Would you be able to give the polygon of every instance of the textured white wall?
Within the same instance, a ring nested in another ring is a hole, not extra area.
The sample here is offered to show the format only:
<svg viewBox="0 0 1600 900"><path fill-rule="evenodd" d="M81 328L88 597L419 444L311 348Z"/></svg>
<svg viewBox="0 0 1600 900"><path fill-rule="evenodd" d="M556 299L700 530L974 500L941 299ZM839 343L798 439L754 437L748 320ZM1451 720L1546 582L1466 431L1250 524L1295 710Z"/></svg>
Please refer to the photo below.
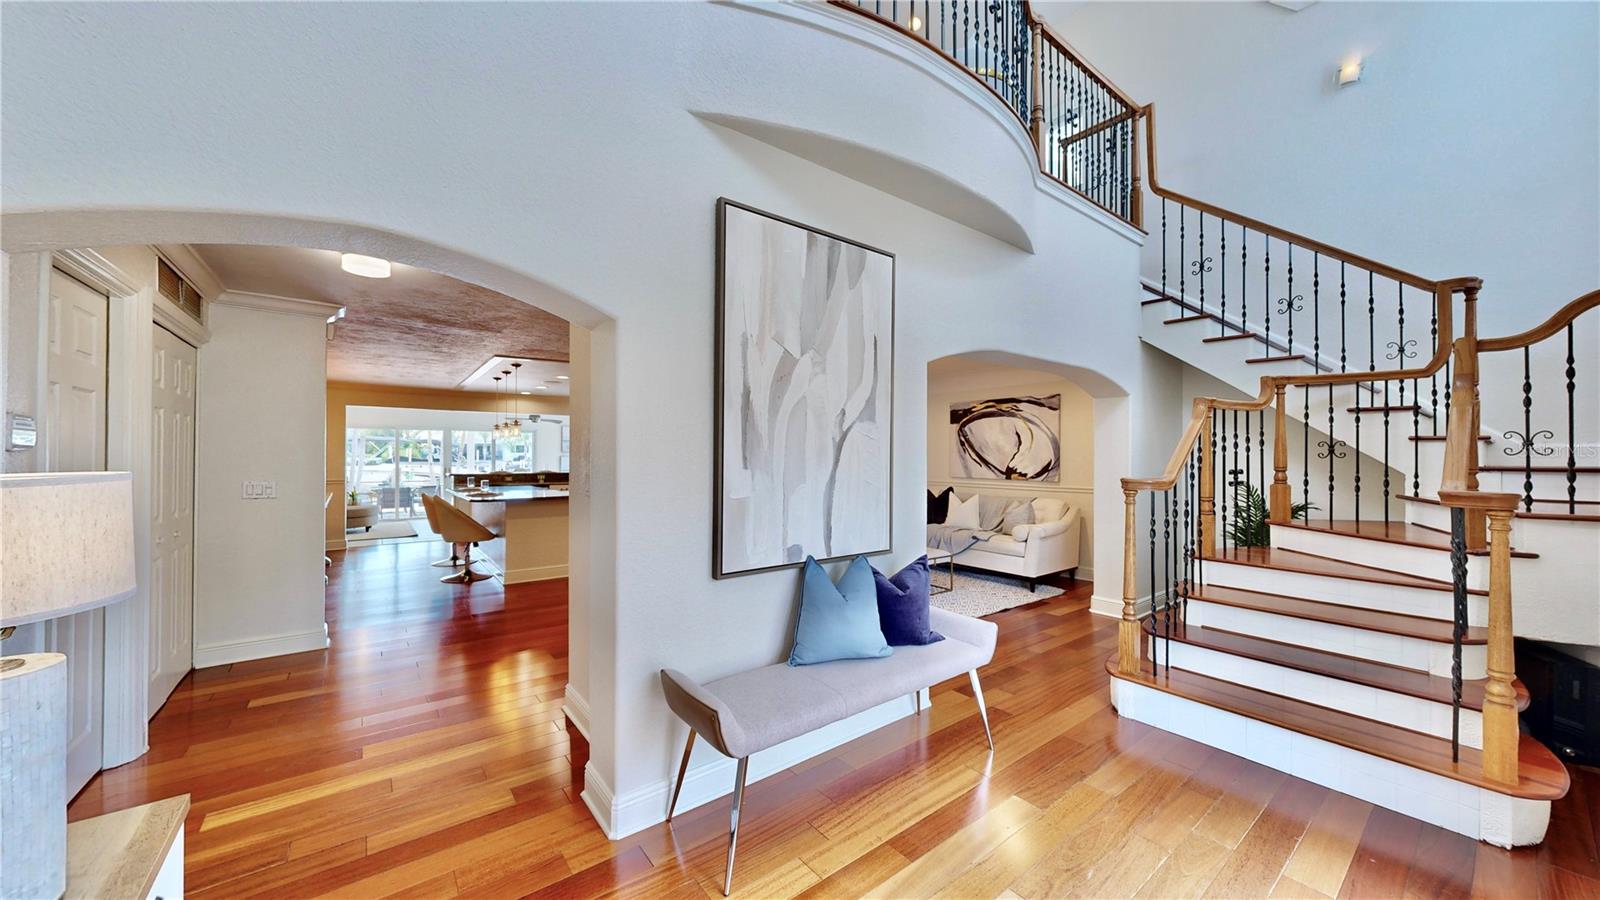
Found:
<svg viewBox="0 0 1600 900"><path fill-rule="evenodd" d="M194 639L196 661L200 666L319 647L324 633L323 536L325 397L325 328L322 319L213 304L209 310L210 340L199 349L196 443ZM242 500L242 481L269 480L276 482L275 500Z"/></svg>
<svg viewBox="0 0 1600 900"><path fill-rule="evenodd" d="M282 243L368 251L436 269L519 296L586 326L586 350L574 339L574 376L591 382L573 393L575 459L589 459L589 476L575 480L573 562L588 565L571 583L589 645L579 688L592 708L590 773L611 790L625 829L661 815L682 732L662 703L656 671L669 664L706 679L781 658L789 642L797 577L787 572L716 581L710 576L714 202L722 194L897 253L895 552L878 564L897 567L922 552L928 359L997 348L1099 374L1090 391L1112 428L1095 442L1097 492L1102 556L1121 541L1117 475L1161 465L1172 439L1139 440L1156 427L1144 383L1167 369L1140 361L1134 303L1137 238L1088 214L1059 192L1042 191L1023 127L985 91L916 48L829 7L690 4L316 5L8 7L3 58L6 248L75 229L120 231L129 240ZM913 205L917 186L898 183L896 197L706 120L712 114L761 117L879 153L981 196L1027 230L1034 253ZM320 378L322 352L296 340L273 352L276 366ZM73 209L245 211L270 218L149 213L27 216ZM177 32L188 37L183 61L143 52ZM230 392L203 370L204 419ZM311 456L321 454L321 407L308 438ZM298 552L319 573L316 540ZM228 135L226 153L214 142L176 135ZM264 584L286 585L281 575L249 571Z"/></svg>

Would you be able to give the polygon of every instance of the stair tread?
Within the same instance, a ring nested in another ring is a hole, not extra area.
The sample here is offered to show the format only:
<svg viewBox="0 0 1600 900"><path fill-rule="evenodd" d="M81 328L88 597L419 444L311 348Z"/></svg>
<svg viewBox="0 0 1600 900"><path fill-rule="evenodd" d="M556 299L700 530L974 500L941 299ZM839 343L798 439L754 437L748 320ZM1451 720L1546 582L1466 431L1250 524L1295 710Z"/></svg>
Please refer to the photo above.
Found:
<svg viewBox="0 0 1600 900"><path fill-rule="evenodd" d="M1569 471L1568 467L1564 465L1534 465L1530 467L1525 465L1479 465L1479 471L1511 472L1518 473L1529 471L1540 473L1565 473ZM1600 467L1586 466L1576 466L1569 470L1579 474L1600 474Z"/></svg>
<svg viewBox="0 0 1600 900"><path fill-rule="evenodd" d="M1163 669L1158 676L1142 669L1137 675L1118 671L1114 653L1104 665L1110 676L1176 696L1457 781L1520 798L1551 801L1562 798L1567 792L1571 779L1562 763L1545 747L1526 733L1519 736L1519 778L1516 786L1489 781L1482 773L1482 752L1461 746L1458 762L1451 759L1450 741L1346 713L1179 669Z"/></svg>
<svg viewBox="0 0 1600 900"><path fill-rule="evenodd" d="M1192 599L1297 618L1358 628L1428 641L1450 643L1453 639L1453 625L1451 621L1315 600L1212 584L1206 584L1187 595ZM1487 642L1487 628L1469 625L1463 639L1463 644L1483 644Z"/></svg>
<svg viewBox="0 0 1600 900"><path fill-rule="evenodd" d="M1384 522L1379 520L1337 520L1329 520L1293 522L1277 526L1334 534L1349 537L1444 551L1450 551L1450 535L1440 530L1412 523L1397 521ZM1513 558L1538 558L1538 553L1513 550ZM1472 555L1481 555L1487 551L1480 551Z"/></svg>
<svg viewBox="0 0 1600 900"><path fill-rule="evenodd" d="M1264 340L1261 336L1252 333L1244 332L1222 335L1207 337L1202 339L1202 343L1210 343L1230 341L1243 339Z"/></svg>
<svg viewBox="0 0 1600 900"><path fill-rule="evenodd" d="M1172 324L1196 321L1207 321L1212 320L1212 316L1204 314L1199 314L1195 315L1189 315L1166 319L1163 324Z"/></svg>
<svg viewBox="0 0 1600 900"><path fill-rule="evenodd" d="M1416 670L1217 629L1179 624L1173 629L1172 640L1228 654L1402 694L1448 705L1453 701L1451 679ZM1481 711L1487 679L1463 680L1462 707ZM1526 689L1518 679L1514 682L1519 710L1526 708L1530 697Z"/></svg>
<svg viewBox="0 0 1600 900"><path fill-rule="evenodd" d="M1600 500L1575 500L1575 507L1582 511L1576 513L1566 512L1570 507L1567 500L1534 498L1534 511L1529 512L1521 507L1514 511L1514 516L1518 518L1545 520L1584 522L1592 523L1600 521ZM1405 501L1437 506L1441 503L1436 498L1422 497L1413 495L1399 494L1397 498Z"/></svg>
<svg viewBox="0 0 1600 900"><path fill-rule="evenodd" d="M1208 558L1219 562L1253 566L1354 580L1450 592L1453 588L1449 582L1351 563L1301 552L1269 547L1222 548ZM1486 595L1483 589L1469 589L1469 594Z"/></svg>
<svg viewBox="0 0 1600 900"><path fill-rule="evenodd" d="M1248 364L1262 364L1282 362L1305 361L1306 357L1302 354L1286 354L1288 355L1271 356L1251 358L1244 361Z"/></svg>

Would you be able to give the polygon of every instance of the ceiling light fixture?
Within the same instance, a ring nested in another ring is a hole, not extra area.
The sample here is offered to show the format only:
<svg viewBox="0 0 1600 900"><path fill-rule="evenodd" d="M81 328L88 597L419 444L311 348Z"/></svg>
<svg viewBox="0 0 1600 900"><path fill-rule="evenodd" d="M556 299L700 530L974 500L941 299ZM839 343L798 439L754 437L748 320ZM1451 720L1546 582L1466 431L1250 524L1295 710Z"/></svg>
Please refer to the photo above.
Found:
<svg viewBox="0 0 1600 900"><path fill-rule="evenodd" d="M348 273L362 277L378 279L391 277L391 265L389 261L381 258L352 253L341 253L340 264L342 270Z"/></svg>
<svg viewBox="0 0 1600 900"><path fill-rule="evenodd" d="M507 434L512 437L521 436L521 423L517 415L514 394L507 393L508 407L511 418L507 424ZM512 363L513 369L502 370L502 374L509 379L515 369L520 368L521 363Z"/></svg>
<svg viewBox="0 0 1600 900"><path fill-rule="evenodd" d="M563 381L570 380L570 376L568 375L563 374L555 376L557 380L561 380Z"/></svg>
<svg viewBox="0 0 1600 900"><path fill-rule="evenodd" d="M548 390L548 385L535 385L536 389L541 390Z"/></svg>
<svg viewBox="0 0 1600 900"><path fill-rule="evenodd" d="M527 395L531 395L531 391L520 391L520 394L525 396Z"/></svg>
<svg viewBox="0 0 1600 900"><path fill-rule="evenodd" d="M494 436L498 437L502 435L504 429L500 420L501 393L500 388L501 376L493 376L495 396L495 422L491 429Z"/></svg>
<svg viewBox="0 0 1600 900"><path fill-rule="evenodd" d="M1337 81L1340 88L1359 82L1362 74L1362 62L1358 57L1342 64L1338 71Z"/></svg>
<svg viewBox="0 0 1600 900"><path fill-rule="evenodd" d="M909 24L911 31L918 32L922 30L923 24L921 17L913 14L910 18Z"/></svg>

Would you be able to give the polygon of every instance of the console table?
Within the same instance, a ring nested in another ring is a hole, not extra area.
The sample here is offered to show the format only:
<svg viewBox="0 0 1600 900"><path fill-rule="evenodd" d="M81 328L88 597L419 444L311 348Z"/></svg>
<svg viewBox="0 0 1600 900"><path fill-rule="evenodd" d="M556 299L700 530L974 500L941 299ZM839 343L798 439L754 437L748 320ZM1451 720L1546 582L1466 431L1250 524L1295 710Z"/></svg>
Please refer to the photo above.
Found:
<svg viewBox="0 0 1600 900"><path fill-rule="evenodd" d="M181 900L184 888L183 831L190 804L190 796L186 794L67 824L67 874L64 900L95 898L99 900Z"/></svg>

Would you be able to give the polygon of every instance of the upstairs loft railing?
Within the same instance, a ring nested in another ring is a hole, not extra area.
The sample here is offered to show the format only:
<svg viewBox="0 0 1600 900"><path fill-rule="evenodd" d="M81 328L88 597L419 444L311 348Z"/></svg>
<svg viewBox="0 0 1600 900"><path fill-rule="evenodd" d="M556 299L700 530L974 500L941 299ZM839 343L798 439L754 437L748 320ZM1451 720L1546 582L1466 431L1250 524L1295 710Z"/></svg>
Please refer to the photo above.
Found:
<svg viewBox="0 0 1600 900"><path fill-rule="evenodd" d="M1124 221L1141 227L1142 216L1136 126L1142 109L1077 53L1020 0L994 0L990 2L881 2L877 0L831 0L835 5L860 13L917 39L961 67L1003 101L1033 137L1042 172Z"/></svg>

